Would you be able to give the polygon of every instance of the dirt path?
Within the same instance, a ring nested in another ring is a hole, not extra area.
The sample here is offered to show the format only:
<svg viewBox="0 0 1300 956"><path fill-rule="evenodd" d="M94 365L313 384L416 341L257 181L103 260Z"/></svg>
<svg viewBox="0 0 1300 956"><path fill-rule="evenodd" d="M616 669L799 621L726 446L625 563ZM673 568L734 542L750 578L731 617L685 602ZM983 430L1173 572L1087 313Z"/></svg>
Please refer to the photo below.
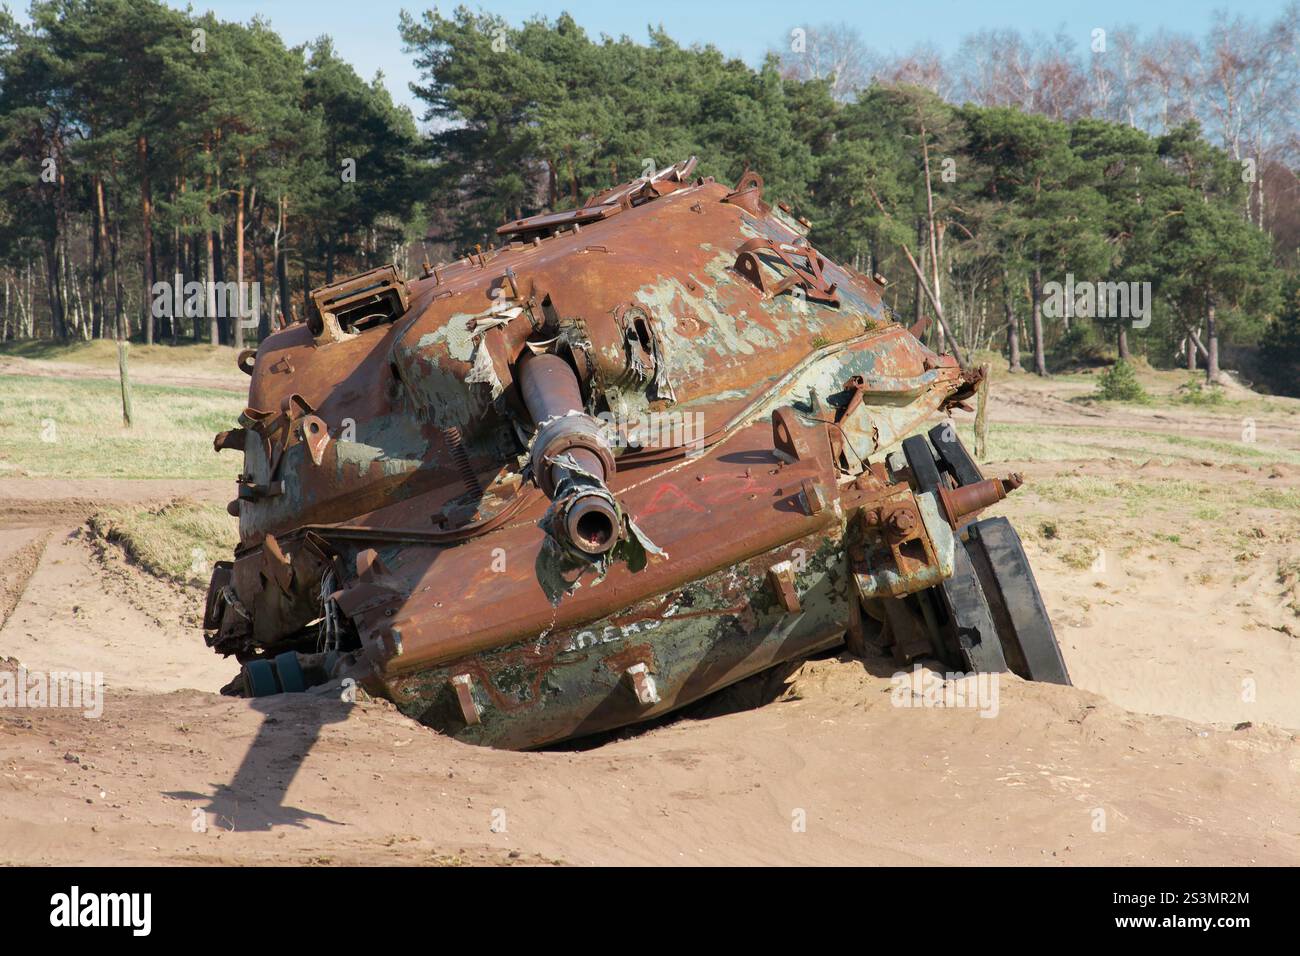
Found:
<svg viewBox="0 0 1300 956"><path fill-rule="evenodd" d="M201 640L201 592L176 586L143 574L129 564L119 549L93 541L84 524L93 512L108 505L162 502L179 498L215 503L228 501L231 492L227 482L173 480L157 481L6 479L0 482L0 657L15 659L31 670L102 672L109 687L167 691L183 688L216 689L231 676L232 667L206 651Z"/></svg>
<svg viewBox="0 0 1300 956"><path fill-rule="evenodd" d="M322 694L239 702L214 693L235 671L204 648L196 621L201 594L144 577L79 531L89 509L115 501L160 501L180 494L221 503L230 496L225 482L0 482L0 654L35 670L103 671L107 693L102 720L41 709L0 710L0 861L14 863L692 863L1293 864L1300 861L1300 744L1300 595L1280 571L1300 554L1300 521L1287 496L1300 493L1300 467L1179 460L1162 464L1080 457L1076 460L1003 462L988 471L1023 470L1030 484L998 508L1020 527L1077 687L999 682L996 718L968 708L899 707L889 661L819 660L801 666L774 704L727 712L758 690L752 681L668 724L589 749L537 754L502 753L458 745L402 717L382 701L349 705ZM993 419L1058 424L1064 433L1097 420L1089 408L1012 386ZM1175 428L1229 428L1233 416L1165 410Z"/></svg>
<svg viewBox="0 0 1300 956"><path fill-rule="evenodd" d="M138 504L163 501L182 496L200 502L225 504L233 495L232 483L224 481L177 479L147 480L23 478L0 477L0 527L62 527L70 529L79 525L96 510L110 504Z"/></svg>
<svg viewBox="0 0 1300 956"><path fill-rule="evenodd" d="M231 351L232 372L225 372L182 365L174 369L155 365L132 365L130 372L131 383L138 384L213 389L244 394L248 388L248 379L233 368L234 355ZM44 378L118 380L118 368L81 362L70 362L42 359L36 360L13 356L0 356L0 375L24 375Z"/></svg>
<svg viewBox="0 0 1300 956"><path fill-rule="evenodd" d="M110 547L102 560L85 539L84 532L52 532L39 562L31 573L22 596L0 627L0 654L19 660L31 670L103 673L108 693L124 688L163 692L186 688L219 689L239 668L206 651L202 641L202 618L194 589L182 589L141 574L126 564L116 549Z"/></svg>
<svg viewBox="0 0 1300 956"><path fill-rule="evenodd" d="M1254 444L1300 451L1300 399L1273 397L1266 399L1230 382L1223 388L1229 402L1221 406L1197 406L1157 401L1148 405L1107 403L1103 405L1092 401L1093 382L1075 379L1041 379L1027 374L999 379L993 386L989 420L999 424L1061 427L1063 441L1070 441L1070 429L1100 429L1118 433L1138 431L1150 434L1182 435L1192 439L1242 442L1247 429Z"/></svg>

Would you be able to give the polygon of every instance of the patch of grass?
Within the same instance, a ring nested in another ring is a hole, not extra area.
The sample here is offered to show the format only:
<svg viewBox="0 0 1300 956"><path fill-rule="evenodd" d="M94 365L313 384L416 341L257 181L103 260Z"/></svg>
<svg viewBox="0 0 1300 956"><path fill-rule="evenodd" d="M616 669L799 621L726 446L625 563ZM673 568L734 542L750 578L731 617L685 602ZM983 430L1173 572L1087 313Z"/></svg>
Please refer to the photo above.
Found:
<svg viewBox="0 0 1300 956"><path fill-rule="evenodd" d="M1224 389L1217 385L1207 385L1199 377L1192 375L1184 384L1180 385L1177 394L1177 398L1181 403L1202 406L1222 406L1226 400Z"/></svg>
<svg viewBox="0 0 1300 956"><path fill-rule="evenodd" d="M134 562L149 573L183 583L207 584L213 561L228 559L238 541L238 522L220 506L196 503L181 499L160 507L117 507L105 509L93 515L89 522L91 530L105 540L121 546Z"/></svg>
<svg viewBox="0 0 1300 956"><path fill-rule="evenodd" d="M1200 520L1219 521L1227 511L1254 508L1300 513L1300 492L1293 489L1254 488L1245 490L1236 485L1216 482L1166 478L1105 478L1088 475L1069 475L1034 480L1027 488L1043 500L1088 505L1109 502L1122 506L1129 515L1134 517L1186 507ZM1177 535L1170 535L1165 540L1177 541Z"/></svg>
<svg viewBox="0 0 1300 956"><path fill-rule="evenodd" d="M1251 496L1250 502L1256 506L1278 510L1293 511L1300 511L1300 491L1293 489L1279 489L1265 488Z"/></svg>
<svg viewBox="0 0 1300 956"><path fill-rule="evenodd" d="M149 478L234 479L242 465L238 453L213 453L211 442L214 433L234 426L243 405L240 395L215 389L138 385L133 388L134 428L123 426L119 385L116 381L91 379L78 380L18 375L0 376L0 474L70 478Z"/></svg>
<svg viewBox="0 0 1300 956"><path fill-rule="evenodd" d="M1077 570L1086 570L1092 567L1096 561L1100 550L1093 544L1086 542L1077 542L1060 554L1061 560L1068 566Z"/></svg>
<svg viewBox="0 0 1300 956"><path fill-rule="evenodd" d="M1253 462L1259 464L1283 463L1300 464L1300 451L1266 443L1267 434L1260 434L1255 442L1238 442L1189 434L1186 430L1178 432L1149 432L1136 429L1075 425L1064 427L1048 425L991 423L989 427L989 459L997 461L1052 461L1091 458L1114 458L1137 463L1148 461L1210 460L1219 463ZM973 426L959 422L958 431L969 449L973 444Z"/></svg>
<svg viewBox="0 0 1300 956"><path fill-rule="evenodd" d="M1279 584L1283 585L1283 599L1287 601L1286 606L1300 617L1300 559L1290 558L1279 559L1277 580Z"/></svg>

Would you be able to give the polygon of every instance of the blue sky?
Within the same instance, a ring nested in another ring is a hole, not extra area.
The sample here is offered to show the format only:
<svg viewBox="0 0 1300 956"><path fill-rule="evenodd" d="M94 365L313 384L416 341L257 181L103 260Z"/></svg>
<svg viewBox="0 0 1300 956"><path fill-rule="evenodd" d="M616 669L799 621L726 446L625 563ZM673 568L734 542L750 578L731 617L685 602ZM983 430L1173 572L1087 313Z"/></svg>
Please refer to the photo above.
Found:
<svg viewBox="0 0 1300 956"><path fill-rule="evenodd" d="M492 0L466 5L496 13L517 24L537 13L552 17L567 9L593 37L602 33L644 40L649 22L660 21L680 43L711 43L726 53L755 64L795 26L843 22L854 26L870 45L885 52L902 52L923 41L951 53L964 35L986 28L1015 28L1027 34L1065 32L1077 38L1080 50L1086 49L1091 29L1134 25L1144 34L1163 28L1203 35L1210 25L1213 11L1230 6L1222 0L912 0L895 0L889 3L822 0L812 3L711 0L653 0L650 4L609 0ZM220 18L241 21L262 13L292 46L327 33L334 38L337 50L367 79L381 68L395 98L420 112L407 87L417 77L397 35L398 13L404 8L416 13L432 5L399 0L192 0L196 10L212 9ZM1271 19L1284 7L1284 0L1235 0L1230 10L1247 17ZM458 5L454 2L438 5L446 13Z"/></svg>

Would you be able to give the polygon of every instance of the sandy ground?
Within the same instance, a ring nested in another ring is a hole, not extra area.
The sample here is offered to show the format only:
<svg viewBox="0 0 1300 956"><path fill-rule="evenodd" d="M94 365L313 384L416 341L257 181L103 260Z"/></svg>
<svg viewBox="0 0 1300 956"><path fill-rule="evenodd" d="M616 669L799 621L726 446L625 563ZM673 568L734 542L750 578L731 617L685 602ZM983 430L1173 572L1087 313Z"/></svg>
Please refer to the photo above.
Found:
<svg viewBox="0 0 1300 956"><path fill-rule="evenodd" d="M1108 502L1082 512L1076 504L1043 502L1029 486L1022 495L993 509L1019 524L1075 684L1135 711L1224 724L1252 720L1300 730L1300 607L1295 582L1279 580L1279 568L1300 558L1300 518L1266 508L1243 508L1239 517L1208 521L1196 514L1199 505L1174 506L1159 514L1125 515ZM1259 492L1300 491L1300 475L1269 478L1271 470L1197 465L1139 465L1113 462L1014 463L1039 480L1082 477L1151 483L1196 481L1227 486L1247 500ZM1095 557L1082 567L1069 541L1045 541L1039 528L1048 521L1065 536L1084 524Z"/></svg>
<svg viewBox="0 0 1300 956"><path fill-rule="evenodd" d="M12 863L553 863L1182 864L1300 863L1300 610L1279 566L1300 556L1296 512L1250 505L1260 494L1300 491L1300 467L1185 461L1163 464L1083 459L995 464L987 471L1024 470L1031 484L997 508L1020 526L1077 687L1066 688L1002 679L993 718L971 708L896 707L891 663L828 657L742 684L664 724L585 749L533 754L495 752L456 744L402 717L382 700L349 705L321 694L243 702L214 694L235 671L204 648L197 621L201 595L142 575L83 531L90 509L111 501L160 501L179 495L223 503L230 495L223 482L0 482L0 656L35 670L102 670L108 687L103 718L42 709L0 710L0 861ZM1158 509L1037 494L1034 485L1093 478L1101 482L1196 483L1239 494L1243 507L1209 517L1201 502L1171 497ZM1028 380L997 387L994 421L1095 426L1098 412ZM1126 427L1232 434L1239 424L1232 412L1128 410ZM1258 424L1285 449L1300 445L1290 413ZM1079 561L1082 545L1095 548L1101 560Z"/></svg>

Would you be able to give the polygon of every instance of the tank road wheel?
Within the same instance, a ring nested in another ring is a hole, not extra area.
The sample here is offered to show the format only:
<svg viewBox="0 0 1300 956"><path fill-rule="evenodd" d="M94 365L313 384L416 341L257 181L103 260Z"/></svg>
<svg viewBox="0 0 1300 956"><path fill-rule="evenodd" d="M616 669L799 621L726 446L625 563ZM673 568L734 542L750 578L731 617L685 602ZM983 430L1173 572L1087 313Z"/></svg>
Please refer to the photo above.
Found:
<svg viewBox="0 0 1300 956"><path fill-rule="evenodd" d="M930 602L930 606L921 606L932 634L937 632L937 655L948 665L965 671L992 672L1008 670L992 613L984 596L984 592L966 549L958 548L954 560L953 576L936 587L917 595L921 600Z"/></svg>
<svg viewBox="0 0 1300 956"><path fill-rule="evenodd" d="M983 479L983 475L957 435L951 424L944 423L933 427L928 434L939 460L951 475L958 486L977 483Z"/></svg>
<svg viewBox="0 0 1300 956"><path fill-rule="evenodd" d="M268 660L251 660L243 665L243 672L248 696L257 697L271 696L279 692L274 669Z"/></svg>
<svg viewBox="0 0 1300 956"><path fill-rule="evenodd" d="M970 672L1003 672L1009 669L1003 650L997 625L970 557L965 548L959 547L955 550L954 574L934 589L942 607L939 630L944 644L944 658Z"/></svg>
<svg viewBox="0 0 1300 956"><path fill-rule="evenodd" d="M929 606L927 625L939 638L935 651L946 663L973 671L1012 671L1024 679L1070 685L1070 680L1054 631L1019 536L1005 516L975 521L960 528L961 547L956 548L953 577L917 597ZM929 440L919 434L905 440L901 446L919 492L935 492L944 482L946 473L958 487L983 480L980 470L950 426L939 425L929 431Z"/></svg>
<svg viewBox="0 0 1300 956"><path fill-rule="evenodd" d="M917 435L905 439L901 444L902 451L913 476L917 493L934 492L940 487L941 478L934 454L925 436Z"/></svg>
<svg viewBox="0 0 1300 956"><path fill-rule="evenodd" d="M277 655L275 659L275 667L283 691L287 693L303 692L306 687L306 681L297 654L291 650Z"/></svg>
<svg viewBox="0 0 1300 956"><path fill-rule="evenodd" d="M1000 672L1008 669L998 638L996 627L970 559L964 548L956 548L953 576L928 592L922 599L931 598L933 617L926 622L937 631L942 647L935 648L938 655L950 665L977 672ZM925 435L916 435L903 440L901 447L918 493L937 493L943 481L936 456Z"/></svg>
<svg viewBox="0 0 1300 956"><path fill-rule="evenodd" d="M979 580L987 607L996 625L1006 663L1013 672L1025 679L1067 685L1071 683L1052 625L1018 534L1005 517L993 517L973 523L962 530L963 547L958 553L966 552Z"/></svg>

